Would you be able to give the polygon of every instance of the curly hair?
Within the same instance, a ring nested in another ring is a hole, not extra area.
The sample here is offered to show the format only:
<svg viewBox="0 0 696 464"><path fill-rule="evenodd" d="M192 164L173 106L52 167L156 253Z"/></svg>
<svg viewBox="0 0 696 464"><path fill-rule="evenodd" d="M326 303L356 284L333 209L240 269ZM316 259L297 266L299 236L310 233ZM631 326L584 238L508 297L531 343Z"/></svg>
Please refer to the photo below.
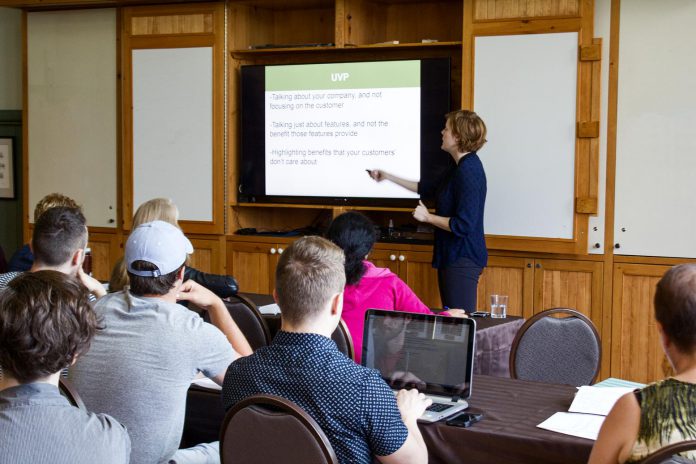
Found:
<svg viewBox="0 0 696 464"><path fill-rule="evenodd" d="M365 257L371 250L376 240L375 225L369 218L360 213L351 211L336 217L330 225L326 235L328 239L343 249L345 256L345 262L346 284L351 285L357 284L362 278L366 271L363 261Z"/></svg>
<svg viewBox="0 0 696 464"><path fill-rule="evenodd" d="M76 277L50 270L45 270L21 275L10 281L6 289L0 293L0 365L21 384L30 383L53 374L69 366L76 357L86 352L98 327L97 317L89 301L89 292Z"/></svg>

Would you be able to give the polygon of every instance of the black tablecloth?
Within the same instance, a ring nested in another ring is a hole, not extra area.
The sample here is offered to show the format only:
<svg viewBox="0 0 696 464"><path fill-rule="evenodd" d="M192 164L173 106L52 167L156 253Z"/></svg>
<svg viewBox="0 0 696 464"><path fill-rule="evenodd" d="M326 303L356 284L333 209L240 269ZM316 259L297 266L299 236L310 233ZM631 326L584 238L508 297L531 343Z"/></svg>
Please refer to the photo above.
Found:
<svg viewBox="0 0 696 464"><path fill-rule="evenodd" d="M569 436L540 429L535 426L559 411L567 411L576 389L570 386L548 384L477 375L474 379L469 411L485 414L481 421L466 429L448 426L443 422L419 425L429 450L430 464L464 462L468 464L499 463L538 464L567 463L586 463L594 441ZM218 391L193 387L189 390L183 446L191 446L197 443L217 440L224 415Z"/></svg>

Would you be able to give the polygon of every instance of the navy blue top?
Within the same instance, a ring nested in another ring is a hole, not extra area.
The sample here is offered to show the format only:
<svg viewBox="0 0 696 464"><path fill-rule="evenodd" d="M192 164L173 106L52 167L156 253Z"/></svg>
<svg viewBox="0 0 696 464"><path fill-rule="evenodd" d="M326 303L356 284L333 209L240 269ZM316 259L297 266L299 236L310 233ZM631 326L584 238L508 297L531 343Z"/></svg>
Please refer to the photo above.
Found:
<svg viewBox="0 0 696 464"><path fill-rule="evenodd" d="M257 394L273 394L293 401L309 414L319 425L329 440L340 463L370 463L373 455L388 456L402 447L409 434L397 408L395 396L376 370L357 365L338 350L334 341L320 335L308 333L292 333L280 331L269 346L261 348L251 355L234 361L227 371L223 386L223 404L226 410L245 398Z"/></svg>
<svg viewBox="0 0 696 464"><path fill-rule="evenodd" d="M459 160L458 165L451 170L441 185L437 195L436 215L450 218L450 232L435 227L435 235L433 259L433 268L445 268L461 257L466 257L481 267L486 267L488 256L483 229L484 209L487 187L486 178L482 163L476 152L471 152Z"/></svg>
<svg viewBox="0 0 696 464"><path fill-rule="evenodd" d="M25 244L13 254L8 265L7 271L12 272L24 272L29 271L33 264L34 258L29 244Z"/></svg>

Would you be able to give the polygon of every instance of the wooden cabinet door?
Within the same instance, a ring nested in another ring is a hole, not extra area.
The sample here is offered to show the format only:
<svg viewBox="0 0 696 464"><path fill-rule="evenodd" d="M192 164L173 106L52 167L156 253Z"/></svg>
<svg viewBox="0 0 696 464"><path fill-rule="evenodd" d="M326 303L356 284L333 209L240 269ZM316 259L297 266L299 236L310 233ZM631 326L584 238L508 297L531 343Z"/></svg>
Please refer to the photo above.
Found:
<svg viewBox="0 0 696 464"><path fill-rule="evenodd" d="M189 266L206 273L225 274L226 263L224 257L224 236L212 238L198 238L190 237L195 252L189 257Z"/></svg>
<svg viewBox="0 0 696 464"><path fill-rule="evenodd" d="M602 323L602 289L603 263L596 261L537 259L534 266L534 314L547 309L561 307L574 309L584 314L592 320L601 334Z"/></svg>
<svg viewBox="0 0 696 464"><path fill-rule="evenodd" d="M228 273L237 279L240 291L245 292L265 294L271 294L274 286L274 276L278 253L278 246L274 244L264 243L238 242L227 241L227 265Z"/></svg>
<svg viewBox="0 0 696 464"><path fill-rule="evenodd" d="M480 277L477 295L477 309L488 311L490 304L490 295L495 294L509 295L507 312L509 315L529 317L533 314L533 289L534 271L533 266L534 260L530 258L524 258L493 256L489 256L488 264Z"/></svg>
<svg viewBox="0 0 696 464"><path fill-rule="evenodd" d="M651 382L671 375L671 369L663 352L655 323L653 301L657 282L670 267L662 265L624 264L614 264L613 283L611 369L611 376L644 383Z"/></svg>
<svg viewBox="0 0 696 464"><path fill-rule="evenodd" d="M368 256L368 260L372 262L375 266L383 268L388 268L397 275L399 272L399 262L397 259L399 255L399 252L393 250L389 250L373 249Z"/></svg>
<svg viewBox="0 0 696 464"><path fill-rule="evenodd" d="M123 255L123 250L120 245L121 236L113 233L100 233L90 232L88 239L88 246L91 250L92 258L92 276L100 281L108 282L115 262Z"/></svg>
<svg viewBox="0 0 696 464"><path fill-rule="evenodd" d="M426 305L432 308L441 308L442 305L439 293L439 289L437 277L437 271L432 266L432 253L428 252L408 251L399 251L395 253L398 264L398 274L405 282L419 297Z"/></svg>

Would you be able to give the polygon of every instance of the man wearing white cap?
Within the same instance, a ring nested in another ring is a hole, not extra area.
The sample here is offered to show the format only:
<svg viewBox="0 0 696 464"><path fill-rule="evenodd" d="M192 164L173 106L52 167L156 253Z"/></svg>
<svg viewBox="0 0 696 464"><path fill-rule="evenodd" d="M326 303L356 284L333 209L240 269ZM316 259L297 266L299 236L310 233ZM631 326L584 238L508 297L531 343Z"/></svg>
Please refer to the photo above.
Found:
<svg viewBox="0 0 696 464"><path fill-rule="evenodd" d="M202 444L186 450L178 450L184 423L186 393L192 379L200 372L219 384L223 382L227 366L237 357L250 354L252 350L223 303L216 295L191 280L183 282L184 265L187 255L194 251L191 243L178 228L162 221L152 221L134 229L126 244L125 259L131 287L104 297L94 307L104 329L97 332L90 349L70 370L70 376L89 411L111 414L126 426L132 441L131 464L175 463L219 463L218 443ZM177 304L177 300L188 301L208 312L212 325L204 322L197 314Z"/></svg>

